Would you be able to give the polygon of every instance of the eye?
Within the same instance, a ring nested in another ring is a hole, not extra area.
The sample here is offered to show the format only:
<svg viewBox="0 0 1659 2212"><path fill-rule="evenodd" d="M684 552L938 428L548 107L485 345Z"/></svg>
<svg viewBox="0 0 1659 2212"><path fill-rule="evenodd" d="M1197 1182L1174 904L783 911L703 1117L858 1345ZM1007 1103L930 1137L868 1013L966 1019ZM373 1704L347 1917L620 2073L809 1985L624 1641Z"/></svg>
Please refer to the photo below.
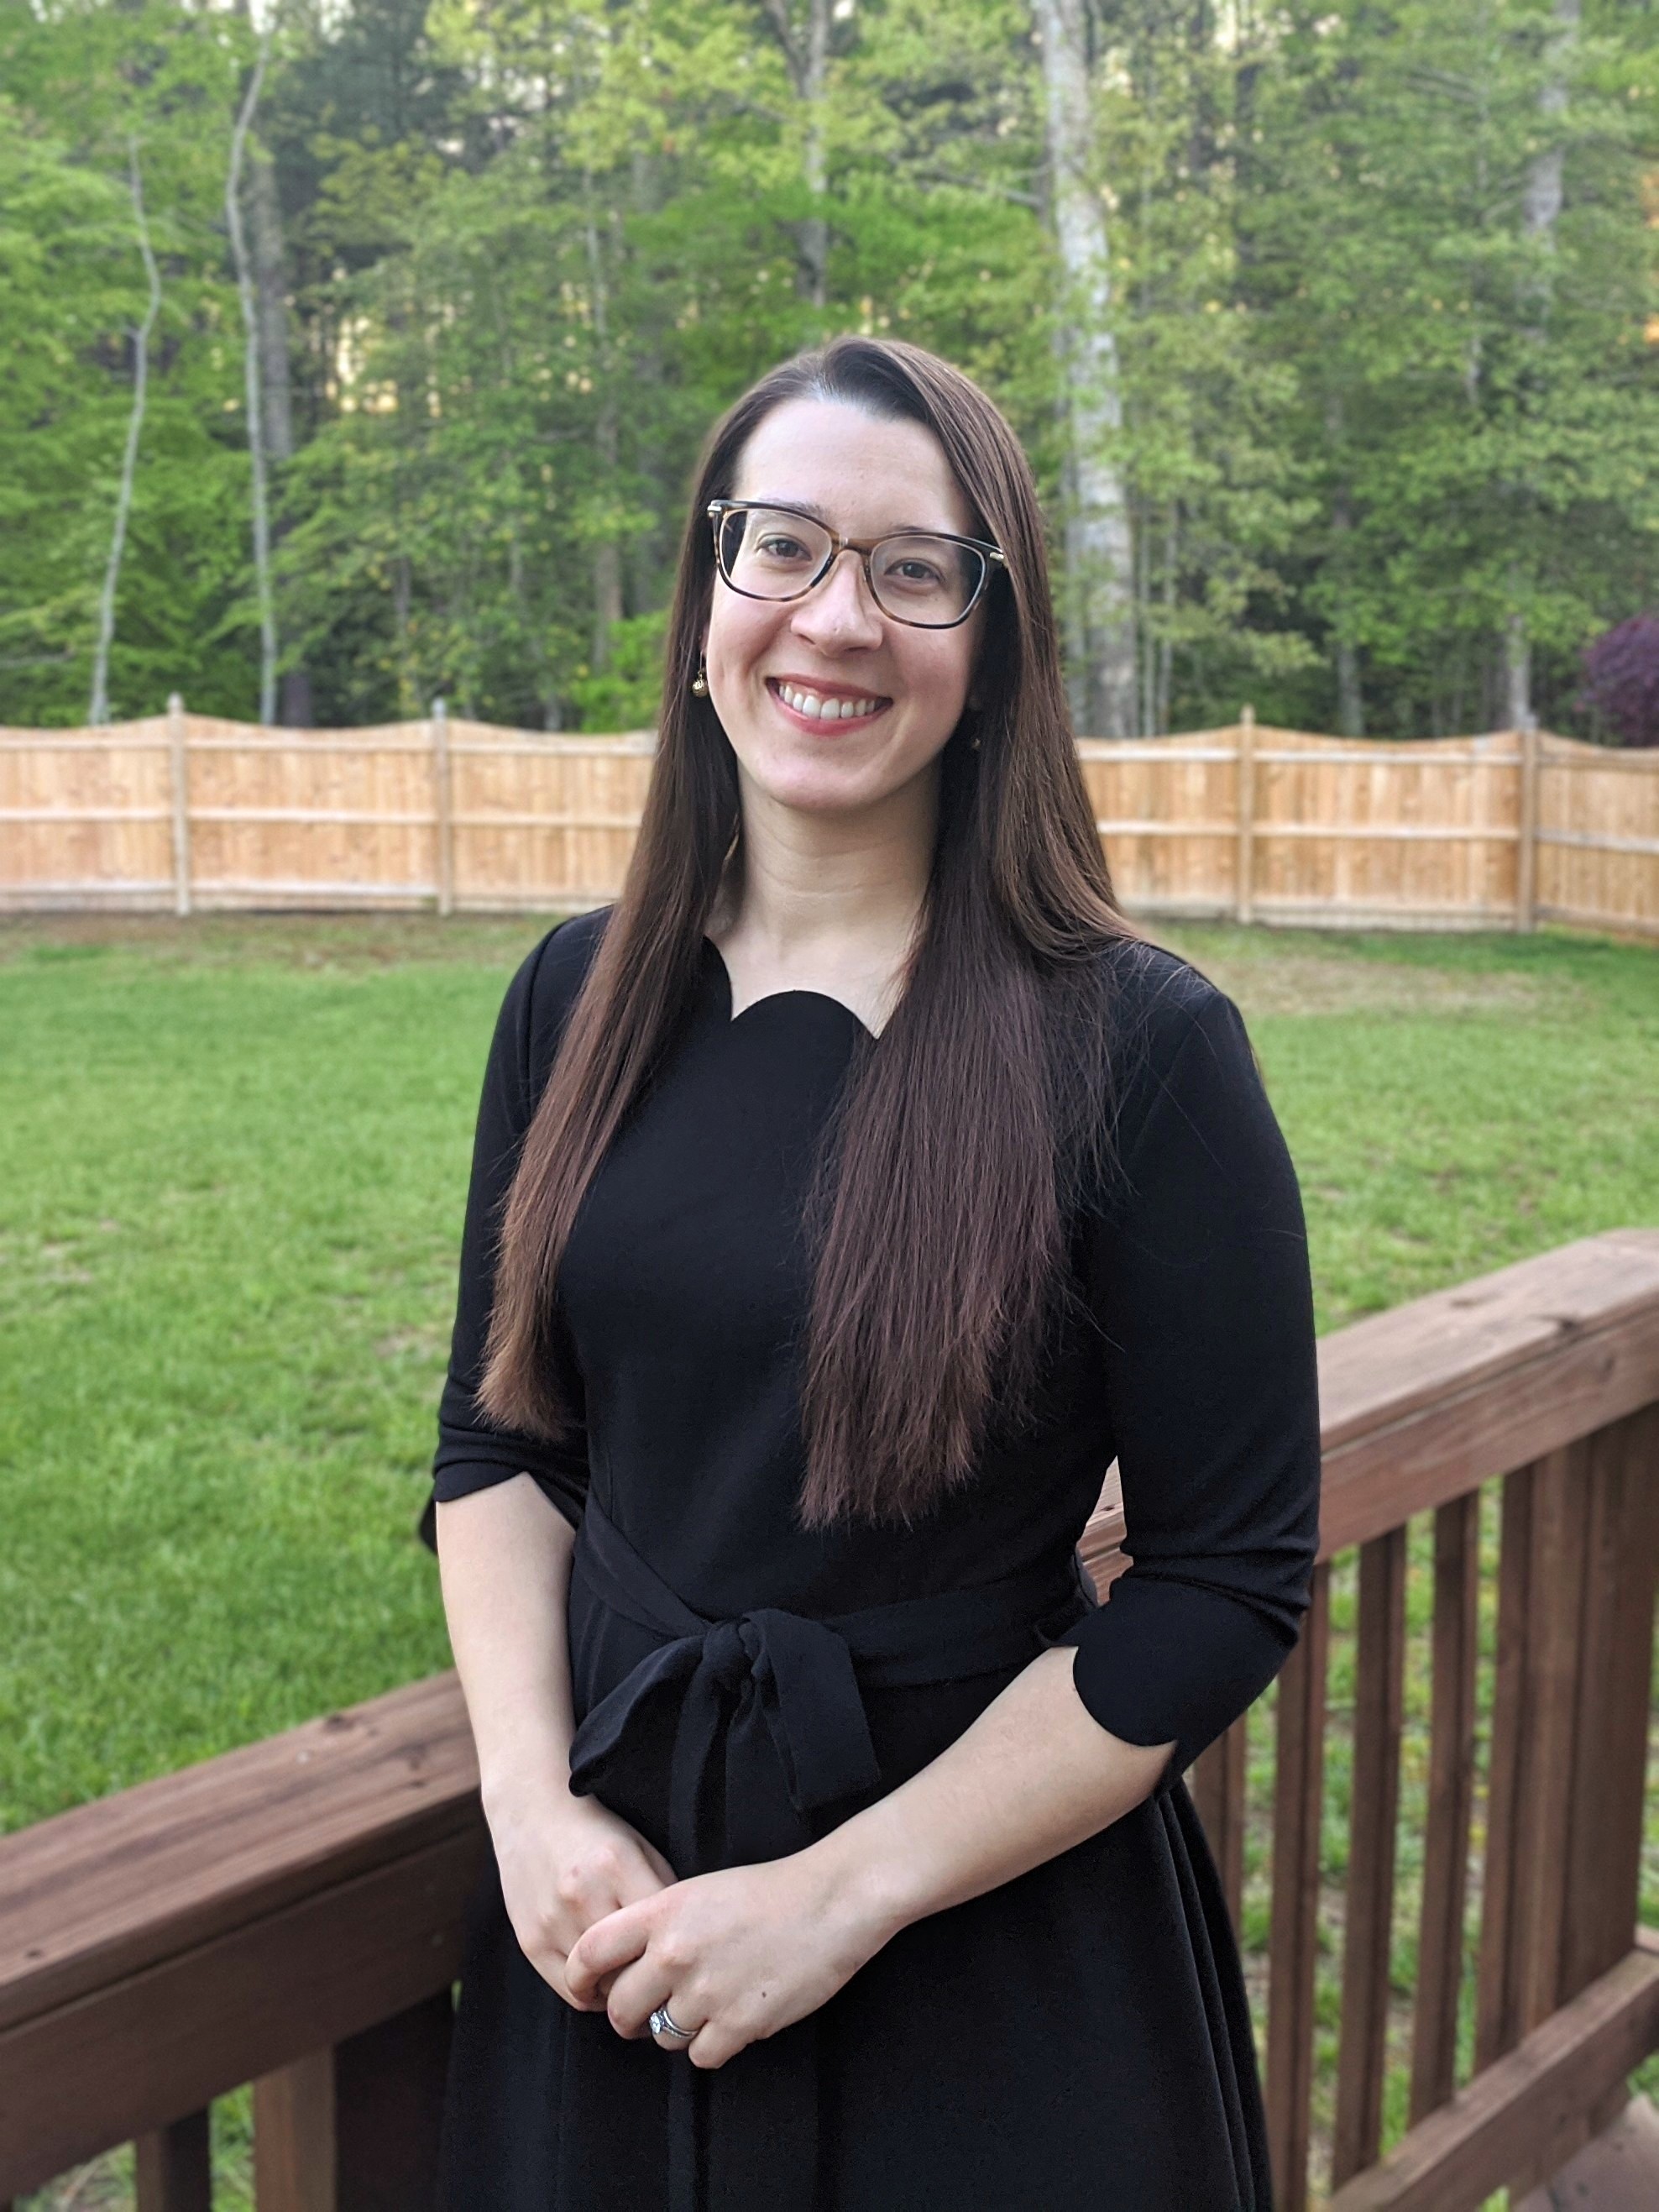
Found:
<svg viewBox="0 0 1659 2212"><path fill-rule="evenodd" d="M781 560L808 558L807 550L799 540L774 530L765 533L755 541L753 549L756 553L766 558Z"/></svg>
<svg viewBox="0 0 1659 2212"><path fill-rule="evenodd" d="M885 573L905 583L929 586L942 584L944 578L939 569L931 562L917 556L907 556L893 563Z"/></svg>

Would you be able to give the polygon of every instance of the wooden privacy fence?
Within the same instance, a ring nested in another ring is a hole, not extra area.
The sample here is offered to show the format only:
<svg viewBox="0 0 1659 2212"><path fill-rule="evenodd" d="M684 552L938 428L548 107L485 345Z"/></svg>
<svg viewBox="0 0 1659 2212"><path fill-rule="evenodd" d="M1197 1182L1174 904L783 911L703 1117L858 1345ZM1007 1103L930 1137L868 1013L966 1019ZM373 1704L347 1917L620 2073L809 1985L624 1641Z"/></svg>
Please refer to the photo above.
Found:
<svg viewBox="0 0 1659 2212"><path fill-rule="evenodd" d="M583 908L617 896L639 823L655 744L651 732L570 738L514 732L449 718L440 702L424 722L331 732L263 728L185 714L175 702L167 714L103 730L0 732L0 910L112 906L178 911L244 907L436 906L437 911ZM1534 732L1413 742L1338 739L1256 726L1248 713L1238 726L1168 738L1080 742L1081 765L1121 897L1132 914L1352 926L1528 927L1539 918L1659 935L1659 752L1619 751Z"/></svg>
<svg viewBox="0 0 1659 2212"><path fill-rule="evenodd" d="M1659 1230L1595 1237L1368 1320L1322 1340L1323 1542L1309 1624L1273 1698L1200 1760L1193 1784L1236 1914L1245 1881L1246 1738L1273 1755L1265 2073L1279 2212L1297 2212L1330 2180L1332 2212L1471 2212L1490 2191L1553 2172L1623 2106L1627 2074L1659 2045L1659 1939L1637 1926L1656 1573L1659 1562ZM137 2139L140 2212L208 2212L208 2100L252 2080L258 2212L407 2212L427 2201L465 1903L483 1845L472 1753L459 1688L447 1674L0 1839L0 2197L29 2189L112 2143ZM1432 1698L1425 1817L1400 1820L1407 1657L1419 1638L1430 1647ZM1323 1863L1328 1744L1351 1760L1346 1879ZM1482 1650L1482 1489L1500 1489L1495 1653ZM1082 1547L1103 1589L1121 1567L1124 1528L1109 1489ZM1345 1704L1329 1686L1358 1555L1355 1687ZM1340 2033L1328 2052L1318 1954L1334 1928L1340 1963ZM1410 2128L1379 2160L1386 2096L1407 2073ZM1414 1914L1396 1881L1401 1828L1424 1849ZM1396 1977L1414 1948L1415 1990L1402 1998ZM1458 2029L1473 2013L1472 2064Z"/></svg>

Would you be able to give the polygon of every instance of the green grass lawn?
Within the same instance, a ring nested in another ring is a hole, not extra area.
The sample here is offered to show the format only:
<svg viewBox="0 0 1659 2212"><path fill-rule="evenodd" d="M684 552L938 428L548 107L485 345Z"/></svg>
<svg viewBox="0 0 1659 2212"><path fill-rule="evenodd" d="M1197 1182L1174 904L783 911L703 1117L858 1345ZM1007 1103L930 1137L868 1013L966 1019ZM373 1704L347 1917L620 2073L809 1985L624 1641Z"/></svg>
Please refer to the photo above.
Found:
<svg viewBox="0 0 1659 2212"><path fill-rule="evenodd" d="M546 922L389 917L0 922L0 1471L7 1532L0 1564L0 1826L11 1827L442 1667L447 1656L431 1559L414 1540L447 1334L474 1105L489 1033L507 975ZM1238 1000L1302 1177L1322 1329L1600 1229L1659 1220L1659 951L1549 932L1530 939L1294 933L1204 927L1157 931Z"/></svg>

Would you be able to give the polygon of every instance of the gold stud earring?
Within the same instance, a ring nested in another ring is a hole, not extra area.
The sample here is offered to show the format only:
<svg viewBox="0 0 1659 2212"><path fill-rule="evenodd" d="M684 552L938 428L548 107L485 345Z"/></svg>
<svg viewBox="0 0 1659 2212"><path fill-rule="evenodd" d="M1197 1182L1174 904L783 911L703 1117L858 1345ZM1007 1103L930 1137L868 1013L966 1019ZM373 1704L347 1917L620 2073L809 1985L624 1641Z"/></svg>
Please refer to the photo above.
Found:
<svg viewBox="0 0 1659 2212"><path fill-rule="evenodd" d="M709 694L706 674L706 666L703 656L700 655L698 670L690 686L691 692L700 697L705 697Z"/></svg>

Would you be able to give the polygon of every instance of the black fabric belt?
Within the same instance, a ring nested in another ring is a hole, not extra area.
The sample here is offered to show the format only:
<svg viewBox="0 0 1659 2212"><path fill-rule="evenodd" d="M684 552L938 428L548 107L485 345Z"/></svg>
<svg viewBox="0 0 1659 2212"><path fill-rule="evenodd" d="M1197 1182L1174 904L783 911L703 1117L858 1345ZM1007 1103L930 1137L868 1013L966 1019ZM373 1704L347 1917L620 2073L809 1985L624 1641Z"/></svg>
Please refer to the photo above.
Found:
<svg viewBox="0 0 1659 2212"><path fill-rule="evenodd" d="M878 1790L882 1780L862 1700L864 1690L936 1685L1028 1662L1095 1602L1075 1553L1067 1565L821 1620L764 1607L728 1620L712 1621L684 1604L588 1497L572 1565L601 1603L663 1640L585 1715L571 1746L571 1789L605 1798L609 1782L627 1802L641 1802L640 1763L670 1743L666 1854L678 1877L781 1857L809 1845L819 1831L809 1816L842 1800ZM811 2212L817 2179L817 2014L812 2014L708 2072L670 2051L668 2212L767 2201ZM716 1780L723 1781L711 1830L705 1814Z"/></svg>

